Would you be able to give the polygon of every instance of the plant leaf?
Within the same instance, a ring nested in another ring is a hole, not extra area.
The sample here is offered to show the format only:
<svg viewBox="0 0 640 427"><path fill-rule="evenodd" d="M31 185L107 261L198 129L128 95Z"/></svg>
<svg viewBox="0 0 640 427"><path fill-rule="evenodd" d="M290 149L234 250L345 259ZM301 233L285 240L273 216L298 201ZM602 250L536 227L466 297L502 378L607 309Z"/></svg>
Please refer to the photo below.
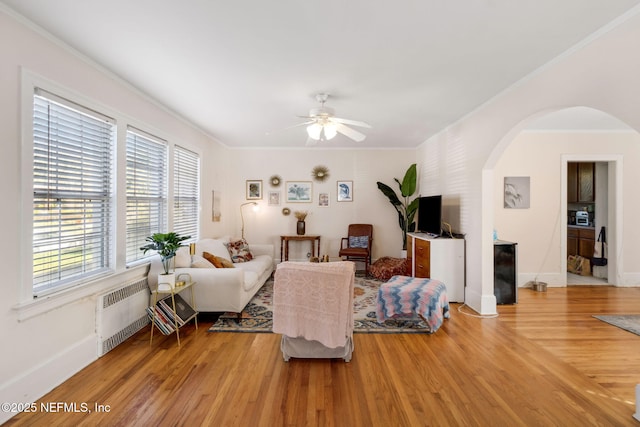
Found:
<svg viewBox="0 0 640 427"><path fill-rule="evenodd" d="M408 168L405 174L400 189L401 187L402 197L408 197L414 194L416 190L417 182L417 168L415 163Z"/></svg>
<svg viewBox="0 0 640 427"><path fill-rule="evenodd" d="M392 205L398 209L397 206L401 206L402 204L401 202L394 191L387 185L383 183L377 181L377 185L381 192L388 198Z"/></svg>

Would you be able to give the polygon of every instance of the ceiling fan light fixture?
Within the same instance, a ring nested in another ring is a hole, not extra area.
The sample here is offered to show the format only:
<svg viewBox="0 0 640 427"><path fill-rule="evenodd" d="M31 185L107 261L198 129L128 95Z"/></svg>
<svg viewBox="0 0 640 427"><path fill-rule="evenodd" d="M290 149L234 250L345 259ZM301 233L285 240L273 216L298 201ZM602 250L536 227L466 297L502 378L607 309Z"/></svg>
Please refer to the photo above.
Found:
<svg viewBox="0 0 640 427"><path fill-rule="evenodd" d="M337 128L335 124L330 122L329 122L325 124L324 124L323 128L324 132L324 137L325 135L326 140L330 140L336 136L337 134Z"/></svg>
<svg viewBox="0 0 640 427"><path fill-rule="evenodd" d="M308 135L311 139L317 140L320 140L321 134L323 128L320 124L316 123L314 123L306 127Z"/></svg>

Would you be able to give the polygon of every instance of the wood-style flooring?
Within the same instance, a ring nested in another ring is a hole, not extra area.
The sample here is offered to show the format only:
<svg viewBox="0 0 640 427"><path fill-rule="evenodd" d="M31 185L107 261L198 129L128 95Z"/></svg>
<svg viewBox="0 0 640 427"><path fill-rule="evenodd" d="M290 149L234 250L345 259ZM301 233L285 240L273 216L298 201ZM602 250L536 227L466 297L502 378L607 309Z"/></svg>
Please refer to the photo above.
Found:
<svg viewBox="0 0 640 427"><path fill-rule="evenodd" d="M498 306L498 318L478 318L462 314L454 303L452 317L434 334L354 334L355 348L352 361L295 359L283 362L277 334L207 333L208 323L202 322L198 330L189 324L181 335L182 346L179 350L174 336L156 337L150 347L148 327L53 390L38 402L86 403L91 410L95 404L108 406L109 412L73 413L24 413L13 418L6 425L44 425L51 426L90 425L128 426L132 425L283 426L517 426L574 426L597 425L610 426L639 425L632 416L635 412L635 387L640 381L640 337L592 318L593 314L640 314L640 288L619 288L603 286L578 286L538 292L521 288L517 305Z"/></svg>

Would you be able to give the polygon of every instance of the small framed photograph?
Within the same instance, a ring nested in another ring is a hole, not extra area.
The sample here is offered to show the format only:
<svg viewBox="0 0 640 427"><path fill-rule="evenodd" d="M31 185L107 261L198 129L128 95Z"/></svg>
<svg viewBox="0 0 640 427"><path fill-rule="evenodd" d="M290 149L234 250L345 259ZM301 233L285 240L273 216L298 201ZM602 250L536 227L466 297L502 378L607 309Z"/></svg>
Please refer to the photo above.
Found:
<svg viewBox="0 0 640 427"><path fill-rule="evenodd" d="M349 202L353 201L353 181L337 181L337 202Z"/></svg>
<svg viewBox="0 0 640 427"><path fill-rule="evenodd" d="M257 200L262 199L262 180L246 180L246 200Z"/></svg>
<svg viewBox="0 0 640 427"><path fill-rule="evenodd" d="M321 207L329 207L330 196L329 193L319 193L318 198L318 206Z"/></svg>
<svg viewBox="0 0 640 427"><path fill-rule="evenodd" d="M280 205L280 194L282 194L278 191L270 191L268 194L268 205L272 206L276 206Z"/></svg>
<svg viewBox="0 0 640 427"><path fill-rule="evenodd" d="M286 201L293 203L299 202L306 203L312 203L312 181L291 181L286 183Z"/></svg>
<svg viewBox="0 0 640 427"><path fill-rule="evenodd" d="M504 208L509 209L530 209L530 177L504 177Z"/></svg>

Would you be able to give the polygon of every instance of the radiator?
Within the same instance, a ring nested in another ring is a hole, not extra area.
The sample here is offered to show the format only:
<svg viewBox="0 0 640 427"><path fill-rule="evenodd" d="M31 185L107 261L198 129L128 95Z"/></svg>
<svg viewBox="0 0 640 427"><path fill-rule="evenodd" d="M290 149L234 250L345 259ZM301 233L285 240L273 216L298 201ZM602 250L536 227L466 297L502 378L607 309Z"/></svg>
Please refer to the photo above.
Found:
<svg viewBox="0 0 640 427"><path fill-rule="evenodd" d="M130 337L148 324L149 320L146 311L149 301L150 292L146 277L129 283L119 288L98 297L96 317L96 329L98 340L98 357L102 356Z"/></svg>

